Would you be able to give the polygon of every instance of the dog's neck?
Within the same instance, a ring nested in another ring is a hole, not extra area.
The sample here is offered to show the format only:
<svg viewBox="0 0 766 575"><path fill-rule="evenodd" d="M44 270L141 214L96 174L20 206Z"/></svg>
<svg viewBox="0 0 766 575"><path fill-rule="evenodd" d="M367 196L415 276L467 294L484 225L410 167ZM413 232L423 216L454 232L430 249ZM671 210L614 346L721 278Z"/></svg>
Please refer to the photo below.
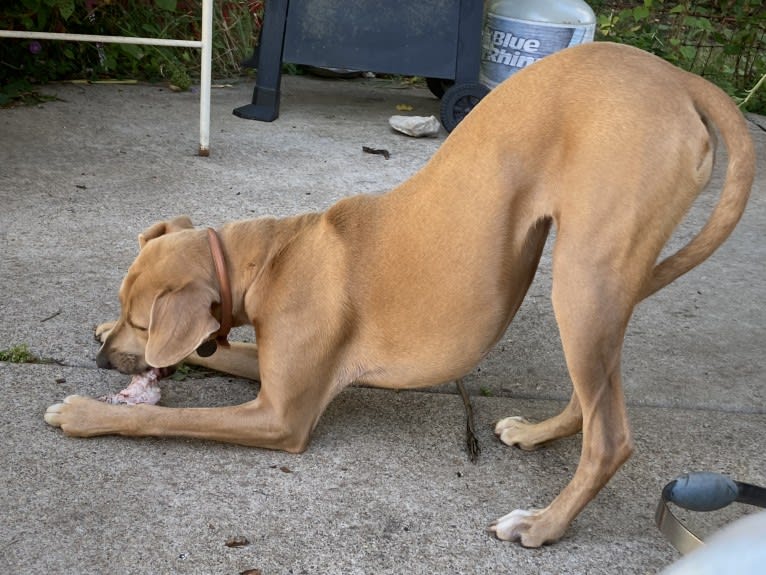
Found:
<svg viewBox="0 0 766 575"><path fill-rule="evenodd" d="M217 344L225 347L229 347L228 336L233 324L232 311L232 295L227 266L220 239L216 231L212 228L208 228L207 231L210 248L214 263L219 286L219 290L221 299L221 312L220 327L215 335L214 339Z"/></svg>

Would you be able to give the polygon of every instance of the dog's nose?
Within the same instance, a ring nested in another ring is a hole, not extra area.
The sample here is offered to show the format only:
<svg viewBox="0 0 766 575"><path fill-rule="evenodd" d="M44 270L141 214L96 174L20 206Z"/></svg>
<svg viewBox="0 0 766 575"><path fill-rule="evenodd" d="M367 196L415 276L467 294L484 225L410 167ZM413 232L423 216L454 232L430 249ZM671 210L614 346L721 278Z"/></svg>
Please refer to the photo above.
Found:
<svg viewBox="0 0 766 575"><path fill-rule="evenodd" d="M106 369L113 369L113 366L105 353L99 352L96 357L96 363L99 368Z"/></svg>

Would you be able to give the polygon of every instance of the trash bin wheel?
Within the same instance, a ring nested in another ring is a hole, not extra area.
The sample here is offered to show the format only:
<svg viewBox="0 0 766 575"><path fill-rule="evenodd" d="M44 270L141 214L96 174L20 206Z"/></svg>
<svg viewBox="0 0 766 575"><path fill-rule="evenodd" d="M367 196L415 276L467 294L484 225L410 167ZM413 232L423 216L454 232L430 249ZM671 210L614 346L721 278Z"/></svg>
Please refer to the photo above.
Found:
<svg viewBox="0 0 766 575"><path fill-rule="evenodd" d="M481 99L489 93L489 89L480 83L466 83L464 84L457 84L446 90L441 101L440 112L442 124L447 132L451 132L479 102Z"/></svg>
<svg viewBox="0 0 766 575"><path fill-rule="evenodd" d="M438 78L427 77L425 80L428 88L431 92L436 98L441 99L446 91L452 86L454 85L454 80Z"/></svg>

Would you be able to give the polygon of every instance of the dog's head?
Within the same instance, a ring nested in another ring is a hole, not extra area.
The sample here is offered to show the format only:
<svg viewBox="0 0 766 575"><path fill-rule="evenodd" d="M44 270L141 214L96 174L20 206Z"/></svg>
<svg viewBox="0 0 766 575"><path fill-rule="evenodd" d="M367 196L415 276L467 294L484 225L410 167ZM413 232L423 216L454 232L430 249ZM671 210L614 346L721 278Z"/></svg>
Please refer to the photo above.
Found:
<svg viewBox="0 0 766 575"><path fill-rule="evenodd" d="M98 367L113 368L128 374L142 373L150 368L169 368L179 363L221 327L212 312L220 297L216 285L209 247L204 230L194 230L188 217L180 217L173 220L155 224L139 236L140 251L122 283L120 290L121 316L108 334L97 356Z"/></svg>

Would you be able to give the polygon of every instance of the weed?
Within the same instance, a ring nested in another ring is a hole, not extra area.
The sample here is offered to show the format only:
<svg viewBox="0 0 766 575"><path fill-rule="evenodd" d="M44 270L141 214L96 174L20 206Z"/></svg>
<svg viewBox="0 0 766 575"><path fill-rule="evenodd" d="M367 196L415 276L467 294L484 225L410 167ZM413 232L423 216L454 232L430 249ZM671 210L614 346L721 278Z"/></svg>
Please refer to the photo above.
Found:
<svg viewBox="0 0 766 575"><path fill-rule="evenodd" d="M171 377L172 380L177 381L182 381L194 379L201 379L215 375L219 373L212 370L183 363L178 365L175 371Z"/></svg>
<svg viewBox="0 0 766 575"><path fill-rule="evenodd" d="M24 363L40 363L41 359L30 352L27 344L20 344L0 351L0 361L19 364Z"/></svg>

